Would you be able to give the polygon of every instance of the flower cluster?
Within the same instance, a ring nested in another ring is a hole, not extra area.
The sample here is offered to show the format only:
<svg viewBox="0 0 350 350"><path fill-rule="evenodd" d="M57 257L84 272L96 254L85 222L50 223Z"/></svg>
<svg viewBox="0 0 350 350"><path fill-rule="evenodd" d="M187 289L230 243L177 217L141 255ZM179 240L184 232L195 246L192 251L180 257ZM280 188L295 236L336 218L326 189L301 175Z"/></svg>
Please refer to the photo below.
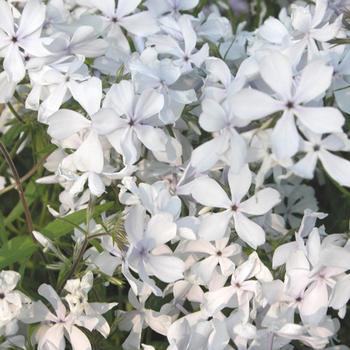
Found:
<svg viewBox="0 0 350 350"><path fill-rule="evenodd" d="M41 280L36 289L26 292L26 285L16 290L21 274L6 270L0 271L0 349L12 349L64 350L68 342L74 350L109 349L109 334L121 333L123 350L158 349L159 339L167 350L256 350L299 349L298 343L314 349L348 350L336 338L350 298L350 241L345 233L328 232L315 222L328 216L320 212L312 184L323 183L325 176L345 191L350 185L350 141L348 135L350 107L350 48L347 44L349 31L343 17L348 1L296 1L280 10L278 17L260 18L260 24L253 29L244 22L233 25L225 14L238 18L251 10L245 1L156 0L28 0L20 1L0 0L0 102L5 106L0 119L0 131L5 135L13 122L35 123L43 128L52 145L44 164L47 174L36 181L38 186L55 184L60 188L59 205L47 208L55 220L71 224L71 216L83 212L87 222L76 224L70 239L64 241L39 228L31 233L42 250L51 281ZM12 178L8 173L0 182L0 191ZM93 339L98 333L104 338L95 347ZM21 111L27 119L21 120Z"/></svg>

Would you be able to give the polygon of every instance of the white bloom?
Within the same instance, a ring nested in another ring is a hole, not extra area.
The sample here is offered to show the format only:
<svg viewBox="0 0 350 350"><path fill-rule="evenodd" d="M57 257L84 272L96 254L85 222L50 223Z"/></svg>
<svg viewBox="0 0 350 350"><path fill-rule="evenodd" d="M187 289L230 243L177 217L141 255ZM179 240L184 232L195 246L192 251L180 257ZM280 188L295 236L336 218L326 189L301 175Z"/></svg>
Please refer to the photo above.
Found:
<svg viewBox="0 0 350 350"><path fill-rule="evenodd" d="M0 0L0 54L4 59L4 68L8 76L10 81L19 82L25 77L25 71L24 58L25 54L31 54L35 56L41 51L40 42L39 40L43 23L45 19L45 5L39 0L29 0L23 10L19 25L15 25L14 19L10 8L8 4L5 0Z"/></svg>
<svg viewBox="0 0 350 350"><path fill-rule="evenodd" d="M232 103L234 112L238 117L253 120L259 119L268 115L279 111L283 111L283 115L277 122L272 134L272 149L278 158L283 159L293 156L298 150L300 139L295 123L294 117L295 115L302 126L315 133L320 134L334 132L341 132L344 119L340 111L332 107L319 107L303 106L311 101L318 99L327 89L331 85L332 72L332 68L319 61L315 61L308 64L302 72L299 81L293 80L293 74L291 65L286 57L279 53L273 53L264 59L260 67L261 76L268 86L275 92L276 98L272 98L267 94L254 89L244 89L234 96ZM312 83L314 75L320 77L317 84ZM250 101L256 101L252 105Z"/></svg>
<svg viewBox="0 0 350 350"><path fill-rule="evenodd" d="M176 237L176 226L170 214L161 213L154 215L148 222L145 227L145 213L141 206L132 207L126 219L125 227L130 245L127 255L127 258L130 266L133 270L137 271L142 281L150 287L155 294L160 295L160 290L149 277L153 275L162 281L169 283L183 278L184 264L181 259L175 257L170 249L164 244Z"/></svg>
<svg viewBox="0 0 350 350"><path fill-rule="evenodd" d="M233 217L234 223L234 227L239 237L248 244L255 248L265 242L265 234L262 228L245 215L264 215L276 205L280 202L280 195L275 189L267 188L259 191L247 200L241 201L247 194L251 185L252 179L252 175L247 165L236 175L231 169L228 174L228 179L231 195L231 200L221 187L214 180L207 177L202 177L191 182L191 194L197 202L209 207L226 209L218 213L209 214L202 217L199 235L202 239L211 240L221 239L224 236L230 221Z"/></svg>

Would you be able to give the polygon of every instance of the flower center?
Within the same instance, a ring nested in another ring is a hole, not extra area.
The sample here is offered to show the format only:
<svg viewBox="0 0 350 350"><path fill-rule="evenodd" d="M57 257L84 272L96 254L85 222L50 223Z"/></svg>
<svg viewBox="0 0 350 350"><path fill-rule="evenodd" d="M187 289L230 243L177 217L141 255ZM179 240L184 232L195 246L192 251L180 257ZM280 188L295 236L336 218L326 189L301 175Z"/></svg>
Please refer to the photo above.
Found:
<svg viewBox="0 0 350 350"><path fill-rule="evenodd" d="M231 206L231 210L233 211L237 211L238 207L236 204L235 204Z"/></svg>
<svg viewBox="0 0 350 350"><path fill-rule="evenodd" d="M288 101L286 105L287 108L290 109L294 108L294 103L292 101Z"/></svg>

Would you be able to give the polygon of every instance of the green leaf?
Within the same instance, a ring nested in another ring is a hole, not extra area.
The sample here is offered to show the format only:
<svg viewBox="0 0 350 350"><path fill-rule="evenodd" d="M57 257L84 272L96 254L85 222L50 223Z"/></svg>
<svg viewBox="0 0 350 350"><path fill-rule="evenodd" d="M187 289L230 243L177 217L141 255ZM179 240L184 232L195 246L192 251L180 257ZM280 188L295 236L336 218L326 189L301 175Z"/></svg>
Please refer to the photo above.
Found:
<svg viewBox="0 0 350 350"><path fill-rule="evenodd" d="M26 187L24 192L28 205L30 206L36 198L40 197L41 193L42 192L38 190L38 185L33 182L30 182ZM9 225L10 224L15 220L21 216L23 212L23 206L21 202L18 202L18 203L12 211L7 216L4 221L5 226Z"/></svg>
<svg viewBox="0 0 350 350"><path fill-rule="evenodd" d="M73 213L62 218L58 218L51 222L46 227L41 230L41 232L51 239L57 239L73 231L73 229L86 221L86 208L81 210ZM93 211L92 218L96 218L102 213L110 209L115 205L111 202L107 202L107 203L96 206Z"/></svg>
<svg viewBox="0 0 350 350"><path fill-rule="evenodd" d="M15 263L23 262L30 258L33 253L35 252L38 247L32 240L29 236L17 236L4 244L0 249L0 269L1 269Z"/></svg>

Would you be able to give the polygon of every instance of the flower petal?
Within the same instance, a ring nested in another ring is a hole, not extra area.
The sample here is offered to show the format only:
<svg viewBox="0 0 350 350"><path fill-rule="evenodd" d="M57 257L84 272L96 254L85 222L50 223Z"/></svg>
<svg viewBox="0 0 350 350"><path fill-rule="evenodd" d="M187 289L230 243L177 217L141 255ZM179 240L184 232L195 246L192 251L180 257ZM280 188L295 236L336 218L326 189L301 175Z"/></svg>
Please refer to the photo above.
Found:
<svg viewBox="0 0 350 350"><path fill-rule="evenodd" d="M280 53L276 51L265 58L262 62L260 66L260 73L264 81L269 85L271 89L279 94L283 99L288 100L291 96L292 87L293 81L293 75L292 68L290 63L286 57Z"/></svg>
<svg viewBox="0 0 350 350"><path fill-rule="evenodd" d="M137 102L135 107L134 114L135 121L140 121L145 120L149 118L158 114L162 109L164 105L164 99L163 95L159 93L152 89L148 89L143 91Z"/></svg>
<svg viewBox="0 0 350 350"><path fill-rule="evenodd" d="M201 218L200 225L198 231L198 235L200 239L211 241L220 239L224 237L231 219L232 217L232 213L230 210L226 210L218 213L209 214Z"/></svg>
<svg viewBox="0 0 350 350"><path fill-rule="evenodd" d="M183 279L183 273L185 269L185 265L183 261L177 257L171 256L160 256L150 255L147 267L150 267L152 273L159 279L164 282L169 283L173 282L180 279Z"/></svg>
<svg viewBox="0 0 350 350"><path fill-rule="evenodd" d="M216 181L206 176L204 176L194 180L191 184L190 191L194 199L199 203L206 206L218 208L230 208L231 202L225 191L222 188Z"/></svg>
<svg viewBox="0 0 350 350"><path fill-rule="evenodd" d="M282 160L293 156L298 150L299 145L300 137L297 131L295 123L293 114L287 110L276 124L272 133L272 148L278 159Z"/></svg>
<svg viewBox="0 0 350 350"><path fill-rule="evenodd" d="M234 114L238 117L243 119L256 120L267 116L280 110L284 108L282 103L272 98L268 95L264 93L254 89L249 88L245 88L233 96L231 100L232 104L232 110Z"/></svg>
<svg viewBox="0 0 350 350"><path fill-rule="evenodd" d="M320 134L325 133L340 132L342 131L342 127L345 121L344 117L341 112L337 109L332 107L304 107L298 106L295 111L301 123L309 129L314 132Z"/></svg>
<svg viewBox="0 0 350 350"><path fill-rule="evenodd" d="M104 158L102 146L98 136L94 131L91 131L87 137L77 150L73 155L74 162L77 168L81 171L94 172L98 174L102 172L104 164Z"/></svg>
<svg viewBox="0 0 350 350"><path fill-rule="evenodd" d="M265 243L265 233L263 229L257 224L238 211L233 213L235 229L239 237L250 246L254 249L261 245Z"/></svg>
<svg viewBox="0 0 350 350"><path fill-rule="evenodd" d="M40 29L43 24L45 20L46 9L44 4L38 0L29 0L23 10L21 17L19 26L16 35L21 39L34 33Z"/></svg>
<svg viewBox="0 0 350 350"><path fill-rule="evenodd" d="M90 116L94 114L99 111L102 98L102 84L101 80L95 77L89 79L80 83L73 81L70 84L70 90L74 99L79 103Z"/></svg>
<svg viewBox="0 0 350 350"><path fill-rule="evenodd" d="M327 65L322 61L315 61L310 63L306 66L302 72L300 80L297 86L295 95L296 103L306 103L319 97L327 90L331 83L332 78L333 68ZM317 77L317 83L315 83L315 77Z"/></svg>
<svg viewBox="0 0 350 350"><path fill-rule="evenodd" d="M252 215L261 215L265 214L281 201L280 193L276 190L271 188L266 188L259 191L254 195L247 200L239 204L239 210L247 214Z"/></svg>
<svg viewBox="0 0 350 350"><path fill-rule="evenodd" d="M199 118L199 123L201 128L209 132L215 132L220 130L228 126L228 121L226 115L226 113L219 103L212 99L205 99L202 103L202 112Z"/></svg>
<svg viewBox="0 0 350 350"><path fill-rule="evenodd" d="M48 130L48 134L53 138L57 140L62 140L69 137L79 131L90 126L90 121L84 117L80 114L74 111L66 109L61 109L55 113L49 118L48 123L49 125Z"/></svg>

